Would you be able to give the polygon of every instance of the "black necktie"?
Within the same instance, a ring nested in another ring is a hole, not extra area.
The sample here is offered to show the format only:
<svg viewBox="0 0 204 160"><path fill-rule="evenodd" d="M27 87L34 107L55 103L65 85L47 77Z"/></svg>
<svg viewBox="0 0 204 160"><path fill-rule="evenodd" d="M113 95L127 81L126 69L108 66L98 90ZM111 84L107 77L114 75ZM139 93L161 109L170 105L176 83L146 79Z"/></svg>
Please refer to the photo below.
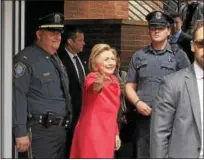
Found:
<svg viewBox="0 0 204 160"><path fill-rule="evenodd" d="M77 56L74 56L75 62L76 60L76 64L78 71L79 77L79 81L82 85L84 81L84 73L81 65Z"/></svg>
<svg viewBox="0 0 204 160"><path fill-rule="evenodd" d="M60 80L61 82L65 97L67 107L66 108L68 111L70 115L72 112L71 104L70 99L69 93L68 82L69 81L68 78L67 74L61 61L57 55L53 55L52 57L51 55L51 60L53 64L59 73Z"/></svg>

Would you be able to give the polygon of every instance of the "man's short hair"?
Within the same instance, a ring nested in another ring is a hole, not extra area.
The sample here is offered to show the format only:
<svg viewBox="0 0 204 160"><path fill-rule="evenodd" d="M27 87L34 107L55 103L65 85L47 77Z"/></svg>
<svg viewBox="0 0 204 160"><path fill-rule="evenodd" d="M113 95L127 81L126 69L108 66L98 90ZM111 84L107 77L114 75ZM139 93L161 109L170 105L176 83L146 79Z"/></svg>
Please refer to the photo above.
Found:
<svg viewBox="0 0 204 160"><path fill-rule="evenodd" d="M193 33L193 40L195 40L195 36L197 31L198 30L202 27L204 27L204 19L199 19L201 20L197 20L194 26Z"/></svg>
<svg viewBox="0 0 204 160"><path fill-rule="evenodd" d="M169 15L174 19L178 17L181 19L181 14L177 13L173 13Z"/></svg>
<svg viewBox="0 0 204 160"><path fill-rule="evenodd" d="M83 31L79 28L75 26L65 26L63 36L63 41L67 41L65 40L70 39L75 40L76 36L76 33L83 33Z"/></svg>

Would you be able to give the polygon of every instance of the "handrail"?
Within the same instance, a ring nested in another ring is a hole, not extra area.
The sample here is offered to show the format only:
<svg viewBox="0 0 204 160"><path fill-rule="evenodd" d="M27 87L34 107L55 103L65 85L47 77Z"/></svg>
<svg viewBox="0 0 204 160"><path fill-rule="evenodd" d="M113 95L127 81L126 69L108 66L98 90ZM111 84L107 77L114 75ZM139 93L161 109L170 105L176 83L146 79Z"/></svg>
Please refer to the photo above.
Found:
<svg viewBox="0 0 204 160"><path fill-rule="evenodd" d="M148 12L152 11L153 10L149 10L141 4L141 1L137 1L137 3L139 3L142 8ZM144 0L143 3L145 3Z"/></svg>
<svg viewBox="0 0 204 160"><path fill-rule="evenodd" d="M145 21L145 16L152 11L156 10L160 10L168 14L175 13L177 13L179 10L181 2L181 0L132 0L128 2L129 8L129 19L139 20L141 21Z"/></svg>
<svg viewBox="0 0 204 160"><path fill-rule="evenodd" d="M132 5L132 7L136 10L144 17L146 15L140 10L142 9L138 9L136 6ZM141 7L145 8L142 6L141 6ZM136 3L138 4L137 1ZM141 19L142 21L142 18Z"/></svg>

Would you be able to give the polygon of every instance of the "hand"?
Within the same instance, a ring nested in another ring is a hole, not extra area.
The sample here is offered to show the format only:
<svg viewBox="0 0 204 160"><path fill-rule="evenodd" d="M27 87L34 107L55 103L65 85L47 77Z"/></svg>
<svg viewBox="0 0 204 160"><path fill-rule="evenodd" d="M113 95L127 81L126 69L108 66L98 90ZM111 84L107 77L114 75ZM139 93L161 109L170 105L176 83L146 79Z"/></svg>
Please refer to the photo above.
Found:
<svg viewBox="0 0 204 160"><path fill-rule="evenodd" d="M18 152L23 152L27 151L31 144L28 136L26 136L22 137L16 138L16 147Z"/></svg>
<svg viewBox="0 0 204 160"><path fill-rule="evenodd" d="M105 80L106 81L111 81L111 78L104 74L97 72L96 73L96 77L93 87L93 91L97 92L101 91L102 87L103 88Z"/></svg>
<svg viewBox="0 0 204 160"><path fill-rule="evenodd" d="M139 101L137 104L136 108L138 112L145 116L150 116L152 111L152 110L147 104L142 101Z"/></svg>
<svg viewBox="0 0 204 160"><path fill-rule="evenodd" d="M123 90L125 89L125 83L121 82L120 83L120 89Z"/></svg>
<svg viewBox="0 0 204 160"><path fill-rule="evenodd" d="M107 76L107 75L97 72L96 71L96 76L95 83L102 85L103 85L105 81L110 81L111 80L110 77Z"/></svg>
<svg viewBox="0 0 204 160"><path fill-rule="evenodd" d="M118 134L117 136L116 134L115 146L115 150L119 150L119 149L121 146L121 141Z"/></svg>

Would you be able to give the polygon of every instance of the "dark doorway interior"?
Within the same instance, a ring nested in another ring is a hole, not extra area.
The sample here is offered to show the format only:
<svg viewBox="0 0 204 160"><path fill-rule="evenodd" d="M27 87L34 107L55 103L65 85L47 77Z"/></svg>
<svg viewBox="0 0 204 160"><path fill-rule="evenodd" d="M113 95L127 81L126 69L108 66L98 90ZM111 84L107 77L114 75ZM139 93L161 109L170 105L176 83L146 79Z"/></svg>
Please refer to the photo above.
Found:
<svg viewBox="0 0 204 160"><path fill-rule="evenodd" d="M49 1L47 0L42 0L40 1L26 1L25 4L25 46L32 44L35 39L35 31L37 26L37 22L38 18L51 13L55 12L59 12L64 14L64 0Z"/></svg>

